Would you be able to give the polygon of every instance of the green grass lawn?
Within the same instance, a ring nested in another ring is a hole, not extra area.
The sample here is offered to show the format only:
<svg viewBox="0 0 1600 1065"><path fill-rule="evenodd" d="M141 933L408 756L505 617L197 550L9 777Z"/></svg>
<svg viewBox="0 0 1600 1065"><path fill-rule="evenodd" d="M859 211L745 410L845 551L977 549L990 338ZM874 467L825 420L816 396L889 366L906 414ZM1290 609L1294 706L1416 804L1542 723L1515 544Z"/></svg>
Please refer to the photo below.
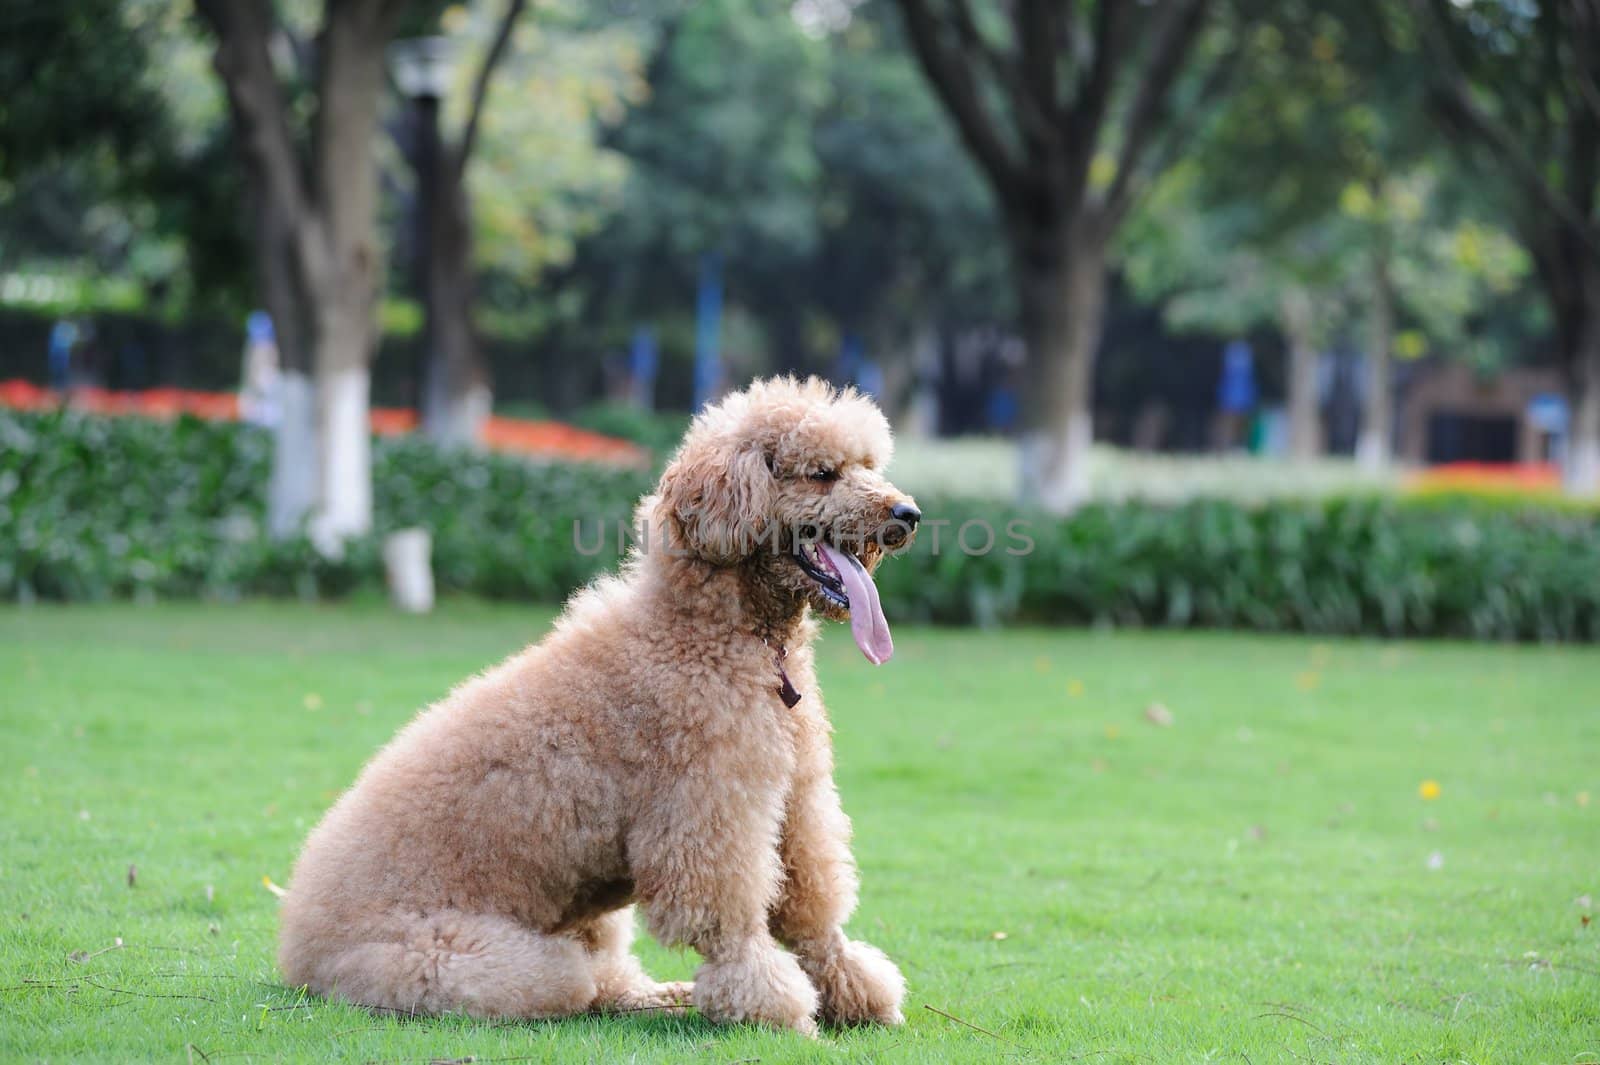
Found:
<svg viewBox="0 0 1600 1065"><path fill-rule="evenodd" d="M548 612L454 603L429 619L399 618L379 606L234 605L0 610L0 929L0 1061L708 1061L1456 1062L1600 1062L1600 922L1584 923L1600 893L1600 657L1594 650L1346 642L1208 635L899 630L896 660L874 671L836 626L825 637L821 670L837 728L839 776L865 879L854 930L898 960L911 985L904 1030L827 1032L819 1042L750 1028L715 1028L694 1015L512 1024L384 1017L300 997L273 970L276 901L261 878L284 883L303 835L372 751L418 708L460 678L541 634ZM696 959L642 942L646 964L662 978L688 978ZM1154 702L1171 710L1170 727L1145 720Z"/></svg>

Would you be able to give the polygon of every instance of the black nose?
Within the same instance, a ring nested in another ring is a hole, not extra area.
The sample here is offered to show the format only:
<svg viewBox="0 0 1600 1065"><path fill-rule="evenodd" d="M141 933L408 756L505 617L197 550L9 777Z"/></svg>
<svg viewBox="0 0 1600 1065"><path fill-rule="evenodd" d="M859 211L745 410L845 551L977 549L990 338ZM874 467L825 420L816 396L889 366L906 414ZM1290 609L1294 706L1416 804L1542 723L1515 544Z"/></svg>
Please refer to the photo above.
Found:
<svg viewBox="0 0 1600 1065"><path fill-rule="evenodd" d="M903 523L910 528L915 528L921 517L921 512L916 506L906 503L901 503L893 507L890 513L893 520Z"/></svg>

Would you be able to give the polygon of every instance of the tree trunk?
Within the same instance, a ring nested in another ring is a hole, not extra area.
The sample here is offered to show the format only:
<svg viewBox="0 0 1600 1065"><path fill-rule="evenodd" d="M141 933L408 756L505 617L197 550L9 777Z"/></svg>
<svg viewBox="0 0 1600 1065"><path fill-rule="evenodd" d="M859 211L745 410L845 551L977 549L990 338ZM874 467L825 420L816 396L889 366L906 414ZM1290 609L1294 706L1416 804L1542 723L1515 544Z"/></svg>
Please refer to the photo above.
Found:
<svg viewBox="0 0 1600 1065"><path fill-rule="evenodd" d="M1023 377L1020 489L1022 500L1057 514L1069 513L1091 497L1089 460L1092 442L1093 365L1102 334L1105 300L1105 243L1083 226L1075 234L1072 230L1045 254L1031 254L1025 245L1017 263L1027 355Z"/></svg>
<svg viewBox="0 0 1600 1065"><path fill-rule="evenodd" d="M1524 243L1531 251L1544 294L1551 311L1566 378L1569 415L1562 459L1562 479L1567 492L1576 495L1600 494L1600 262L1582 237L1571 229L1557 226L1524 233Z"/></svg>
<svg viewBox="0 0 1600 1065"><path fill-rule="evenodd" d="M370 365L348 359L346 353L370 346L372 331L370 310L340 307L325 314L318 345L319 367L316 379L316 405L320 498L311 522L312 540L325 555L339 557L344 540L369 533L372 526L372 490L369 404L370 398Z"/></svg>
<svg viewBox="0 0 1600 1065"><path fill-rule="evenodd" d="M235 131L262 206L257 236L262 250L263 290L279 328L296 337L285 351L284 407L274 462L271 527L280 536L297 530L306 514L308 486L316 486L309 531L321 550L336 554L346 538L370 531L372 506L368 406L370 361L375 345L374 307L380 287L381 262L376 239L376 169L373 151L385 49L399 6L379 0L328 0L317 49L316 100L309 162L301 157L268 47L277 32L272 5L264 0L198 0L196 7L217 37L215 64L227 90Z"/></svg>
<svg viewBox="0 0 1600 1065"><path fill-rule="evenodd" d="M480 447L483 425L493 407L489 376L472 323L473 283L470 217L461 173L450 167L432 185L436 203L424 206L431 221L430 258L426 265L429 361L423 413L423 426L430 437L447 446Z"/></svg>
<svg viewBox="0 0 1600 1065"><path fill-rule="evenodd" d="M1391 351L1393 334L1394 296L1389 275L1386 250L1380 247L1374 255L1365 384L1365 393L1361 432L1357 441L1356 458L1361 469L1380 474L1392 464L1392 396Z"/></svg>
<svg viewBox="0 0 1600 1065"><path fill-rule="evenodd" d="M1577 309L1582 318L1564 330L1574 348L1567 354L1571 414L1563 479L1568 492L1575 495L1600 495L1600 263L1590 257L1581 261L1582 299Z"/></svg>
<svg viewBox="0 0 1600 1065"><path fill-rule="evenodd" d="M315 397L305 315L306 302L296 265L293 227L265 192L258 189L255 233L257 268L263 301L273 323L281 370L277 387L273 458L268 493L267 528L270 536L281 540L301 533L319 497L319 478Z"/></svg>
<svg viewBox="0 0 1600 1065"><path fill-rule="evenodd" d="M318 114L313 180L320 220L319 277L313 362L318 394L321 499L312 521L313 539L324 552L337 555L343 540L370 532L372 524L371 458L369 417L370 363L376 344L375 306L381 286L381 261L376 232L377 175L372 145L378 129L379 94L383 84L384 47L394 15L370 0L365 3L331 4L319 47Z"/></svg>
<svg viewBox="0 0 1600 1065"><path fill-rule="evenodd" d="M1321 454L1321 434L1317 390L1317 355L1311 298L1303 289L1292 289L1280 300L1280 317L1288 349L1287 383L1288 453L1292 460L1309 460Z"/></svg>

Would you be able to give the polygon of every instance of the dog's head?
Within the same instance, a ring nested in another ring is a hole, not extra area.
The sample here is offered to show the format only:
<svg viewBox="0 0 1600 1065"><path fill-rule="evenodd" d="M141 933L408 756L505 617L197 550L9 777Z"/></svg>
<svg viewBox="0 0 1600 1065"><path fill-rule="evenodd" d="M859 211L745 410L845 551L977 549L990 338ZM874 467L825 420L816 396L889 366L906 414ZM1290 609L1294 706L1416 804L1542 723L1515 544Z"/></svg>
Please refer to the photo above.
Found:
<svg viewBox="0 0 1600 1065"><path fill-rule="evenodd" d="M872 400L849 389L837 390L814 377L803 382L787 377L760 381L706 409L695 420L661 478L656 514L665 524L669 546L714 566L749 565L767 581L835 620L849 620L858 645L869 660L881 663L893 651L871 574L884 555L908 546L921 515L912 499L892 485L882 473L893 452L888 422Z"/></svg>

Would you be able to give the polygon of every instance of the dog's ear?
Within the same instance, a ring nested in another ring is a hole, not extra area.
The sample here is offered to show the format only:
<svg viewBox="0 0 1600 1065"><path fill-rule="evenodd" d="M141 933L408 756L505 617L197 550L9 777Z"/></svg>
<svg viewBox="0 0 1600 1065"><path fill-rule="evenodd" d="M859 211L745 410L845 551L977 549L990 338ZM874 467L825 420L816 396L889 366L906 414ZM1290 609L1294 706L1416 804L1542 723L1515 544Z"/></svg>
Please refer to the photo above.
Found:
<svg viewBox="0 0 1600 1065"><path fill-rule="evenodd" d="M683 548L716 564L730 564L750 555L757 547L770 518L774 478L764 451L754 443L744 442L731 455L726 447L702 446L682 450L663 473L658 490L664 512Z"/></svg>

